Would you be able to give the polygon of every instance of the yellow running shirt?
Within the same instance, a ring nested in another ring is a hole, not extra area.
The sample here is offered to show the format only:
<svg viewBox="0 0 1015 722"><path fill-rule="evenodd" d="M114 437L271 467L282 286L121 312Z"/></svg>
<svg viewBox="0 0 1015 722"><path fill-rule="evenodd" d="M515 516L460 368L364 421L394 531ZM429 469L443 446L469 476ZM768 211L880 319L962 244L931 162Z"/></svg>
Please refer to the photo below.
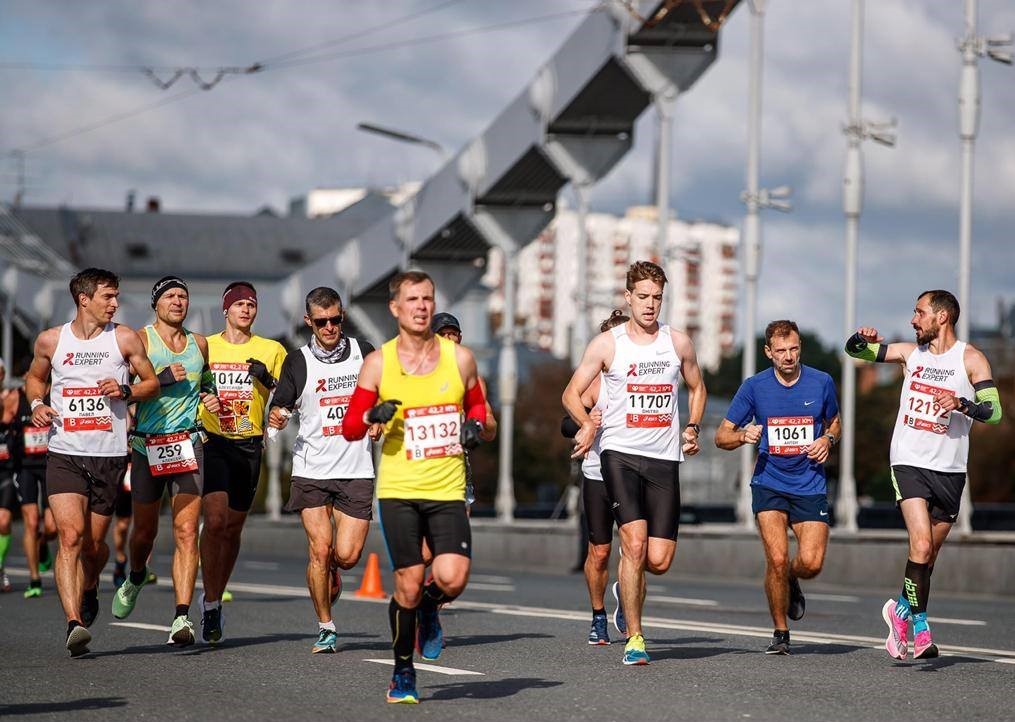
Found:
<svg viewBox="0 0 1015 722"><path fill-rule="evenodd" d="M200 420L208 432L228 438L239 439L262 436L263 431L264 411L270 391L249 376L247 359L254 358L263 362L274 379L279 378L286 351L281 344L273 340L254 335L248 342L241 344L229 343L221 333L207 337L209 352L209 365L214 376L221 408L217 416L210 413L202 404L200 408Z"/></svg>
<svg viewBox="0 0 1015 722"><path fill-rule="evenodd" d="M383 368L379 390L379 400L397 399L402 402L391 422L387 425L377 477L377 498L437 501L463 501L465 497L465 469L460 439L465 388L456 360L455 342L436 336L441 351L436 369L423 376L410 375L401 367L396 348L397 338L382 345Z"/></svg>

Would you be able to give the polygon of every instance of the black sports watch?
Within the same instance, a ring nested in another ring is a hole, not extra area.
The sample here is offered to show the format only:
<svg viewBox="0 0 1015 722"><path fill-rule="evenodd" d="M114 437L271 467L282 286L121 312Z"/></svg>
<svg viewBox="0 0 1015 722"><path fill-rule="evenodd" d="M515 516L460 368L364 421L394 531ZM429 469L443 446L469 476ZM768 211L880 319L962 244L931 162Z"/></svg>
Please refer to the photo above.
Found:
<svg viewBox="0 0 1015 722"><path fill-rule="evenodd" d="M125 401L129 401L132 395L132 390L130 384L120 384L119 387L121 394L122 399Z"/></svg>
<svg viewBox="0 0 1015 722"><path fill-rule="evenodd" d="M685 428L690 428L694 430L696 434L700 436L700 425L696 423L689 423L687 424L686 424Z"/></svg>

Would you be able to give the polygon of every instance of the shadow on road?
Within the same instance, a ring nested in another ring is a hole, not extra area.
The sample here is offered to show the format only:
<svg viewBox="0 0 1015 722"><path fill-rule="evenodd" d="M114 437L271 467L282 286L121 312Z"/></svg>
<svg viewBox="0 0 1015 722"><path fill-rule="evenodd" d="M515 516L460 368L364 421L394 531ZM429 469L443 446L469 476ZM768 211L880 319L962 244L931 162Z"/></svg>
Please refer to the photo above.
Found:
<svg viewBox="0 0 1015 722"><path fill-rule="evenodd" d="M460 647L499 643L504 642L517 641L525 639L541 639L554 638L554 635L539 633L514 633L510 634L470 635L459 636L455 635L447 637L447 645L450 647Z"/></svg>
<svg viewBox="0 0 1015 722"><path fill-rule="evenodd" d="M127 700L121 697L97 697L59 702L47 702L0 705L0 717L11 715L22 715L43 714L104 709L127 706Z"/></svg>
<svg viewBox="0 0 1015 722"><path fill-rule="evenodd" d="M739 648L719 647L695 647L687 646L681 643L679 646L660 648L653 643L648 649L652 662L667 659L689 660L702 659L729 654L737 655L748 654L753 654L758 651Z"/></svg>
<svg viewBox="0 0 1015 722"><path fill-rule="evenodd" d="M896 664L895 667L907 667L920 672L936 672L956 665L967 664L980 664L988 662L984 659L949 655L945 656L926 660L916 660L911 664Z"/></svg>
<svg viewBox="0 0 1015 722"><path fill-rule="evenodd" d="M476 682L467 682L428 686L428 689L436 691L424 700L480 699L492 699L508 697L529 689L545 689L560 686L564 682L547 680L536 678L511 678L511 679Z"/></svg>
<svg viewBox="0 0 1015 722"><path fill-rule="evenodd" d="M869 647L858 645L836 644L806 644L800 645L793 643L791 649L791 655L831 655L846 654L869 649Z"/></svg>
<svg viewBox="0 0 1015 722"><path fill-rule="evenodd" d="M115 656L169 653L180 653L192 656L216 651L220 648L232 649L286 641L297 641L307 639L312 641L313 637L307 634L284 633L277 633L253 637L246 637L226 638L217 645L199 644L182 648L163 643L128 647L120 650L111 650L91 653L81 659L84 660Z"/></svg>

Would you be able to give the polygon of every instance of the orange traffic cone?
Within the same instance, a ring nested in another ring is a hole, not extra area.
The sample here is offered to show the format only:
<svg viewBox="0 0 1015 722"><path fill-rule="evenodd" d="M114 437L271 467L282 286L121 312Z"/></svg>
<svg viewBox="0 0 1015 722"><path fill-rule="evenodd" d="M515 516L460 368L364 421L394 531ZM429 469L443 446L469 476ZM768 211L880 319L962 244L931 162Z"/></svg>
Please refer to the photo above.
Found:
<svg viewBox="0 0 1015 722"><path fill-rule="evenodd" d="M378 556L376 553L370 553L367 562L365 572L362 579L361 585L355 594L359 597L378 599L385 599L387 596L383 589Z"/></svg>

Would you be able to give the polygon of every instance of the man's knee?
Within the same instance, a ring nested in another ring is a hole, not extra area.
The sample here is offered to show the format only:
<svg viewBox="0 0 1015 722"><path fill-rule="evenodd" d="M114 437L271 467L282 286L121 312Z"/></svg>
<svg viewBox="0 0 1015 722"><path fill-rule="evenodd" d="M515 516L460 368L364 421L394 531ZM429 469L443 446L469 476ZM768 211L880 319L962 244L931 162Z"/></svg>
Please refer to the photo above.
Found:
<svg viewBox="0 0 1015 722"><path fill-rule="evenodd" d="M922 536L911 539L910 544L910 555L914 562L921 563L929 563L933 555L933 545L931 539Z"/></svg>
<svg viewBox="0 0 1015 722"><path fill-rule="evenodd" d="M356 566L360 559L362 554L362 545L357 545L347 548L336 548L334 556L334 561L342 570L349 570Z"/></svg>
<svg viewBox="0 0 1015 722"><path fill-rule="evenodd" d="M598 571L607 571L608 565L611 553L611 544L589 544L588 546L588 559L591 566Z"/></svg>

